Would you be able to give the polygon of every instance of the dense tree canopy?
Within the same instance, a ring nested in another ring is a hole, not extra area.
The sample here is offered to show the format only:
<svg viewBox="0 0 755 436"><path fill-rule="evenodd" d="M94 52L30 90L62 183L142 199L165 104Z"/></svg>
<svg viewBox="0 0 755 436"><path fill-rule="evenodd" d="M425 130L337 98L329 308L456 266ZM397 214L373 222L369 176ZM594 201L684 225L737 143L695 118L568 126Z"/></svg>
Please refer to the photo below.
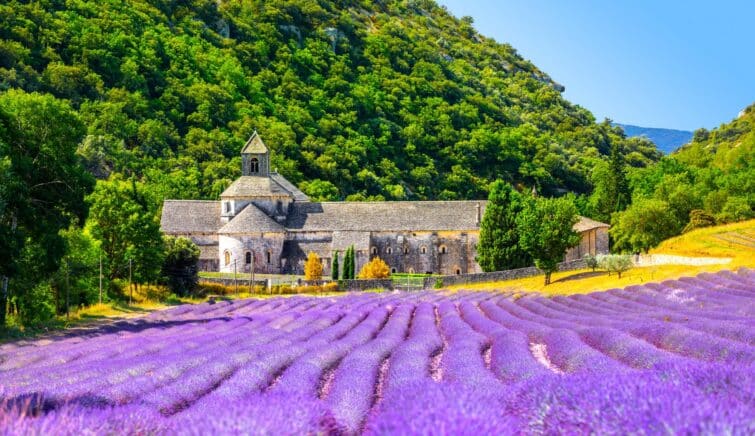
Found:
<svg viewBox="0 0 755 436"><path fill-rule="evenodd" d="M684 146L672 155L649 167L630 169L628 177L633 203L625 212L613 214L611 234L614 241L614 248L621 251L646 251L668 237L678 235L684 230L717 223L726 223L755 217L755 111L755 106L751 106L742 112L738 118L711 131L703 129L696 131L692 142Z"/></svg>
<svg viewBox="0 0 755 436"><path fill-rule="evenodd" d="M558 263L562 261L567 250L580 243L580 235L572 229L579 219L575 205L569 197L563 198L533 198L526 201L521 212L516 219L520 247L533 258L536 266L545 272L545 285L550 284L551 273L558 270Z"/></svg>
<svg viewBox="0 0 755 436"><path fill-rule="evenodd" d="M65 240L60 231L69 227L72 221L82 221L88 212L83 198L92 187L93 179L82 167L75 152L84 130L80 119L68 103L48 95L12 90L0 95L0 176L0 266L0 276L4 276L0 285L0 327L4 321L7 297L8 279L22 281L32 279L31 286L13 286L18 297L33 290L35 281L55 271L66 250ZM29 267L28 262L33 262L33 269ZM25 263L26 268L19 267Z"/></svg>
<svg viewBox="0 0 755 436"><path fill-rule="evenodd" d="M511 183L537 186L539 192L590 191L590 169L605 157L616 142L635 164L644 165L659 157L651 143L623 139L622 131L606 122L597 125L589 112L562 99L563 88L509 46L479 35L468 20L458 20L431 0L339 1L286 0L151 2L140 0L97 2L93 0L22 2L14 0L0 6L0 89L18 88L45 92L70 103L79 113L88 134L79 149L91 172L102 179L114 172L138 177L162 195L177 198L214 198L239 174L238 151L245 138L257 127L273 151L273 167L317 199L446 199L483 198L490 181L499 178Z"/></svg>
<svg viewBox="0 0 755 436"><path fill-rule="evenodd" d="M477 248L477 261L483 271L498 271L530 266L533 259L519 246L519 235L516 226L516 217L522 210L524 206L524 198L507 183L499 180L492 184L485 211L480 228L480 238Z"/></svg>

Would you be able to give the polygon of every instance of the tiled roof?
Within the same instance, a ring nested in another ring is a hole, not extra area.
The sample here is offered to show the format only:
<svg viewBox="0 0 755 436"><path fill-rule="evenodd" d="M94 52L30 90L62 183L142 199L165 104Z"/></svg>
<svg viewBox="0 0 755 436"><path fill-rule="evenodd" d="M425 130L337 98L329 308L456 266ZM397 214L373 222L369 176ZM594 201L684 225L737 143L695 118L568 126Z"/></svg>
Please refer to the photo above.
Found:
<svg viewBox="0 0 755 436"><path fill-rule="evenodd" d="M477 205L480 204L480 217L484 214L486 201L429 201L407 202L325 202L321 203L299 202L291 203L285 227L277 222L253 205L247 207L227 224L223 225L220 218L220 203L211 201L165 200L160 227L165 233L208 233L239 234L261 232L308 231L320 231L333 232L332 250L343 250L353 244L358 250L369 246L368 232L387 231L479 231L477 219ZM583 217L573 227L578 232L599 228L606 228L610 225Z"/></svg>
<svg viewBox="0 0 755 436"><path fill-rule="evenodd" d="M221 198L227 197L246 198L275 197L289 197L293 195L273 179L268 177L258 176L241 176L235 181L221 194Z"/></svg>
<svg viewBox="0 0 755 436"><path fill-rule="evenodd" d="M422 201L408 202L334 202L312 203L294 203L289 206L289 213L286 226L289 230L314 231L409 231L478 230L477 213L477 205L481 204L481 212L483 214L484 202L478 201Z"/></svg>
<svg viewBox="0 0 755 436"><path fill-rule="evenodd" d="M605 227L606 228L610 227L610 225L605 223L600 222L584 217L580 216L580 219L573 227L574 230L581 233L585 231L597 228L601 228Z"/></svg>
<svg viewBox="0 0 755 436"><path fill-rule="evenodd" d="M283 188L289 192L293 196L295 201L302 202L308 202L309 198L297 187L286 179L281 175L275 172L271 172L270 177Z"/></svg>
<svg viewBox="0 0 755 436"><path fill-rule="evenodd" d="M222 227L221 216L221 209L220 202L216 201L173 200L164 201L161 219L161 230L166 233L182 234L195 233L214 233Z"/></svg>
<svg viewBox="0 0 755 436"><path fill-rule="evenodd" d="M258 154L267 153L268 149L256 131L255 130L242 149L241 154Z"/></svg>
<svg viewBox="0 0 755 436"><path fill-rule="evenodd" d="M241 234L261 232L285 232L285 228L271 218L265 213L252 204L248 204L245 208L217 232L220 234Z"/></svg>

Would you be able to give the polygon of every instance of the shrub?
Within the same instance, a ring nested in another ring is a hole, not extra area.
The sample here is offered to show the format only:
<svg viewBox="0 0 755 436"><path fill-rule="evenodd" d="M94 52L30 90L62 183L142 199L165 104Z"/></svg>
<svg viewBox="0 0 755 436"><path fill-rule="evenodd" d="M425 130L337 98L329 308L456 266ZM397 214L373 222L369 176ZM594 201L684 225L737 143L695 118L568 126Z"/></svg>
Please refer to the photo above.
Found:
<svg viewBox="0 0 755 436"><path fill-rule="evenodd" d="M44 323L53 319L55 315L54 293L49 281L44 281L31 288L28 292L24 293L19 297L21 322L26 326Z"/></svg>
<svg viewBox="0 0 755 436"><path fill-rule="evenodd" d="M339 290L339 284L336 282L332 282L320 285L305 285L301 286L281 285L276 285L272 287L271 292L274 294L283 295L306 294L316 294L326 292L334 292Z"/></svg>
<svg viewBox="0 0 755 436"><path fill-rule="evenodd" d="M443 287L443 280L440 278L439 278L435 280L434 287L435 289L439 289Z"/></svg>
<svg viewBox="0 0 755 436"><path fill-rule="evenodd" d="M622 273L630 269L633 265L630 255L610 254L612 255L603 255L598 257L598 262L600 267L608 271L610 276L610 272L616 272L620 279Z"/></svg>
<svg viewBox="0 0 755 436"><path fill-rule="evenodd" d="M716 225L716 218L705 211L699 209L695 209L691 211L689 216L690 218L688 223L683 230L683 234L694 229L712 226Z"/></svg>
<svg viewBox="0 0 755 436"><path fill-rule="evenodd" d="M589 254L585 256L584 255L584 260L587 266L587 267L591 268L593 272L594 272L599 265L598 260L598 258L593 255Z"/></svg>
<svg viewBox="0 0 755 436"><path fill-rule="evenodd" d="M371 261L364 265L359 274L359 279L375 279L388 278L390 275L390 271L388 266L383 260L378 257L374 257Z"/></svg>
<svg viewBox="0 0 755 436"><path fill-rule="evenodd" d="M187 295L196 287L198 280L198 271L197 264L200 254L200 250L190 239L183 237L173 238L175 237L164 236L165 256L162 271L172 292L180 296Z"/></svg>
<svg viewBox="0 0 755 436"><path fill-rule="evenodd" d="M235 286L227 286L223 284L211 282L200 282L193 295L200 298L203 298L209 295L229 295L235 293Z"/></svg>
<svg viewBox="0 0 755 436"><path fill-rule="evenodd" d="M319 257L313 252L309 252L304 268L305 276L305 280L309 281L320 280L322 277L323 267Z"/></svg>

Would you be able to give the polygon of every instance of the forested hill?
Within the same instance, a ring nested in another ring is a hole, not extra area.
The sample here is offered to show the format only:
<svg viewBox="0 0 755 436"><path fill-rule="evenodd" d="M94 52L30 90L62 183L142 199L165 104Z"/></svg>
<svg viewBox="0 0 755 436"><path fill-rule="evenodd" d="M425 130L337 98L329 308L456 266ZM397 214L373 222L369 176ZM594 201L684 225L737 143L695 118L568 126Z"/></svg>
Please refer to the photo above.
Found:
<svg viewBox="0 0 755 436"><path fill-rule="evenodd" d="M479 198L485 195L489 181L499 177L547 193L563 190L590 191L590 170L608 154L612 144L620 145L630 166L642 166L660 157L653 144L641 139L624 139L620 130L607 123L597 123L588 111L564 100L561 87L510 47L478 34L469 18L457 19L433 1L246 0L242 1L44 0L35 2L10 1L0 6L0 89L47 93L68 102L77 112L85 132L78 150L90 171L100 179L115 173L138 177L165 198L215 198L240 172L238 150L255 128L274 152L273 166L315 199L432 199Z"/></svg>
<svg viewBox="0 0 755 436"><path fill-rule="evenodd" d="M700 129L696 130L692 141L681 148L673 155L679 161L702 168L711 166L725 171L731 169L753 169L753 159L755 155L755 104L752 104L741 112L738 117L729 123L723 124L714 130Z"/></svg>
<svg viewBox="0 0 755 436"><path fill-rule="evenodd" d="M660 128L652 128L621 124L615 124L623 129L626 135L630 137L643 136L651 140L663 153L670 153L674 151L691 140L693 136L693 132L680 130Z"/></svg>

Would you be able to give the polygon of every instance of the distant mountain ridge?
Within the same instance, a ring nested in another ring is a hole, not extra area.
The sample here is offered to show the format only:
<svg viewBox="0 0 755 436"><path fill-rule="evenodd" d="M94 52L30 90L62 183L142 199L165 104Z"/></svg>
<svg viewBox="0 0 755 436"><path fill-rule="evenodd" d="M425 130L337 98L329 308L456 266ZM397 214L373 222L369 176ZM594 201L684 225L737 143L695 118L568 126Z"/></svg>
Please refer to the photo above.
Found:
<svg viewBox="0 0 755 436"><path fill-rule="evenodd" d="M614 123L614 125L621 127L628 137L632 137L643 136L655 143L659 150L665 154L669 154L685 144L691 141L693 137L693 132L673 129L643 127L639 126Z"/></svg>

